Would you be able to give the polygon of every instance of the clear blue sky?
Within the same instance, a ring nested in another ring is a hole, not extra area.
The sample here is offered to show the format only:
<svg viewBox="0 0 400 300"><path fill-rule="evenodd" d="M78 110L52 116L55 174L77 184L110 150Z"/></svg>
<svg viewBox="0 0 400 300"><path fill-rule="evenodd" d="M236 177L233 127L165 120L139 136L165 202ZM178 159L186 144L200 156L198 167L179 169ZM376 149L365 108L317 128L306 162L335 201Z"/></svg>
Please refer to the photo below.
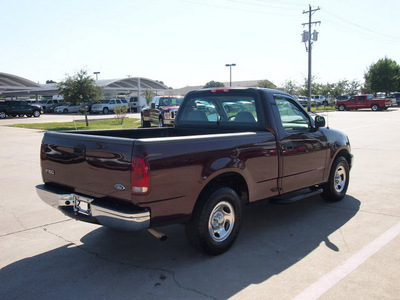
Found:
<svg viewBox="0 0 400 300"><path fill-rule="evenodd" d="M167 85L176 88L191 85L202 85L211 80L229 82L229 69L224 65L228 63L236 63L233 72L233 81L268 79L279 86L289 79L301 84L307 76L307 54L301 41L302 23L308 22L308 15L302 13L310 5L322 8L313 14L313 21L321 21L321 25L312 27L319 32L319 39L313 46L313 74L319 83L336 82L342 79L363 81L363 75L369 65L386 56L400 63L400 0L326 0L314 1L292 0L280 1L264 0L96 0L0 0L1 8L0 29L2 37L0 51L0 72L10 73L42 83L49 79L57 81L63 80L67 74L72 75L81 69L87 69L91 75L95 71L100 71L99 79L125 78L129 75L161 80Z"/></svg>

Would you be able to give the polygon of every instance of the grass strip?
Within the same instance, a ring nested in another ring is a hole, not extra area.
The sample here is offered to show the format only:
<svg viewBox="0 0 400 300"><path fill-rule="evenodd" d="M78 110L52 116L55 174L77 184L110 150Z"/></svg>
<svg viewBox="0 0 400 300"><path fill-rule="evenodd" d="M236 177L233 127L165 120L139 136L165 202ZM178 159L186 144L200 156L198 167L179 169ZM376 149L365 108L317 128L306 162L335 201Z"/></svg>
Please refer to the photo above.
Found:
<svg viewBox="0 0 400 300"><path fill-rule="evenodd" d="M128 129L137 128L141 126L140 119L126 118L122 124L120 124L120 120L113 119L101 120L89 120L89 126L86 126L86 121L61 122L42 123L38 123L20 124L9 125L10 127L27 128L31 129L48 130L58 131L67 130L90 130L113 129Z"/></svg>

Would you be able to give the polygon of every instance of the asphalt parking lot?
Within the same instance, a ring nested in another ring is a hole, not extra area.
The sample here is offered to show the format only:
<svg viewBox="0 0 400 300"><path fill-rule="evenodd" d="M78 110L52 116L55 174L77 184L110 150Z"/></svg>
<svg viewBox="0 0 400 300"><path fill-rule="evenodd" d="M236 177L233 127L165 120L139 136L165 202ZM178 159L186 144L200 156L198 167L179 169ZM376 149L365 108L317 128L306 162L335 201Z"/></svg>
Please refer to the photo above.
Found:
<svg viewBox="0 0 400 300"><path fill-rule="evenodd" d="M103 227L71 220L41 201L35 191L35 185L41 183L39 149L43 131L1 126L17 122L43 122L79 117L73 116L44 115L39 118L10 119L0 120L0 166L2 171L0 175L0 299L254 299L398 299L400 294L400 171L400 108L392 108L387 111L375 112L368 110L324 114L330 127L341 130L349 135L355 159L348 194L340 203L326 203L318 196L288 206L280 206L263 202L245 208L241 234L232 249L225 254L215 257L206 256L191 248L185 237L183 225L173 225L162 229L170 237L162 243L146 232L131 233L114 231Z"/></svg>

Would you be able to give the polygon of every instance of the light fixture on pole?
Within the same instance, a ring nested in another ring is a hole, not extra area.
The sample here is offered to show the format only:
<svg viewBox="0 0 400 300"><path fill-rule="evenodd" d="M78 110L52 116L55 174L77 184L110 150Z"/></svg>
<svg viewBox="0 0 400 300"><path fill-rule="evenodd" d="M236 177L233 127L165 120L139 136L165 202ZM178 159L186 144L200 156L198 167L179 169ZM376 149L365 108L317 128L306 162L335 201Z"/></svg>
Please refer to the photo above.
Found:
<svg viewBox="0 0 400 300"><path fill-rule="evenodd" d="M230 88L232 85L232 67L237 65L235 64L225 64L227 65L225 66L230 68Z"/></svg>
<svg viewBox="0 0 400 300"><path fill-rule="evenodd" d="M92 73L96 75L96 82L98 79L98 74L100 74L100 72L98 71Z"/></svg>

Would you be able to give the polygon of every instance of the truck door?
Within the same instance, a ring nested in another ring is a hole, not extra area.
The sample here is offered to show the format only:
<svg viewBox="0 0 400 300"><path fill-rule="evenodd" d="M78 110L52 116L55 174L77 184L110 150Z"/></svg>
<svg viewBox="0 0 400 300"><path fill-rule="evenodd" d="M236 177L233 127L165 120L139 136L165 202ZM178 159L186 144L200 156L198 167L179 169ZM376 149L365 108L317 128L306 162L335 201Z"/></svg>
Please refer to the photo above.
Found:
<svg viewBox="0 0 400 300"><path fill-rule="evenodd" d="M349 98L346 104L346 108L352 109L356 109L358 108L357 97L358 96L351 96L353 97Z"/></svg>
<svg viewBox="0 0 400 300"><path fill-rule="evenodd" d="M278 108L282 125L279 144L280 148L281 165L281 170L280 174L281 180L281 188L284 193L315 185L322 182L326 163L327 151L327 141L325 135L319 130L311 126L311 117L292 99L281 96L275 96L275 100Z"/></svg>
<svg viewBox="0 0 400 300"><path fill-rule="evenodd" d="M364 108L368 107L367 98L367 96L361 95L363 96L358 96L358 107L360 108Z"/></svg>

